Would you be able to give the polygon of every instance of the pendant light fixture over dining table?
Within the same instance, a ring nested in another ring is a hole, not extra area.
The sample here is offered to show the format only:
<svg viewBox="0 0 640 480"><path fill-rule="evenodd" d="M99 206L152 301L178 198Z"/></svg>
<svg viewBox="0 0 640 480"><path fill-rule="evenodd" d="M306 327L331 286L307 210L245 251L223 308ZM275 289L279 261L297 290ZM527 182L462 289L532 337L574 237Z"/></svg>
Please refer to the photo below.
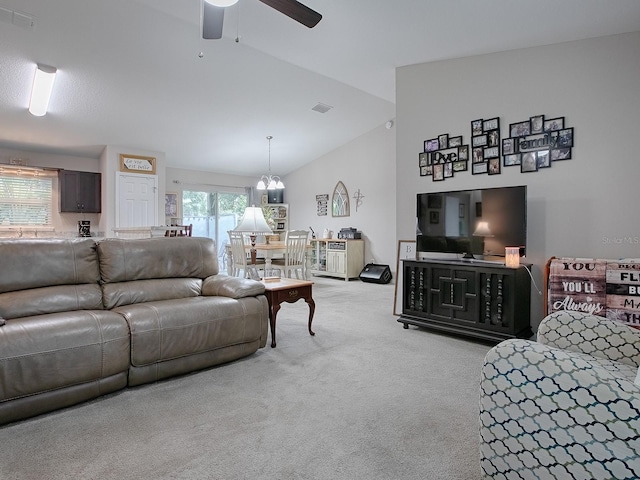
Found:
<svg viewBox="0 0 640 480"><path fill-rule="evenodd" d="M256 187L257 190L277 190L284 189L285 187L279 176L271 174L271 150L270 146L271 144L272 136L266 136L269 143L268 156L268 174L262 176Z"/></svg>

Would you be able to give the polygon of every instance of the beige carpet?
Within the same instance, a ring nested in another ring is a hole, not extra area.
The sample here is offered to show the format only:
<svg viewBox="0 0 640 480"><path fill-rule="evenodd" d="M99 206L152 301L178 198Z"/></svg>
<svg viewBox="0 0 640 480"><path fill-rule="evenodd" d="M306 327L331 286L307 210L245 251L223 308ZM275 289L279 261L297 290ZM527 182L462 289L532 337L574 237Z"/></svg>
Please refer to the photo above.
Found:
<svg viewBox="0 0 640 480"><path fill-rule="evenodd" d="M479 480L478 427L479 378L482 359L491 346L414 328L405 331L392 314L394 286L314 277L316 309L313 338L306 330L308 308L304 302L285 304L278 314L277 348L266 347L250 357L230 364L157 383L129 389L84 404L0 428L0 479L225 479L446 479Z"/></svg>

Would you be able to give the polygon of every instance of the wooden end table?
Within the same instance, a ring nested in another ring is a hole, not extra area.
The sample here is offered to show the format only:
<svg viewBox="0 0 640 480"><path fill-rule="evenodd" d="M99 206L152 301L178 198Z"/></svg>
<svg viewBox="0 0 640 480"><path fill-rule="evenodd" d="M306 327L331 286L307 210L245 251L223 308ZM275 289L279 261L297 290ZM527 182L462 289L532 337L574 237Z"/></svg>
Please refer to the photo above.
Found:
<svg viewBox="0 0 640 480"><path fill-rule="evenodd" d="M304 299L309 306L309 310L308 329L311 336L315 335L311 328L315 307L315 303L312 297L312 288L313 282L304 280L281 278L277 280L261 280L265 287L265 294L267 297L269 305L269 317L272 340L271 347L276 348L276 317L282 302L294 303L300 299Z"/></svg>

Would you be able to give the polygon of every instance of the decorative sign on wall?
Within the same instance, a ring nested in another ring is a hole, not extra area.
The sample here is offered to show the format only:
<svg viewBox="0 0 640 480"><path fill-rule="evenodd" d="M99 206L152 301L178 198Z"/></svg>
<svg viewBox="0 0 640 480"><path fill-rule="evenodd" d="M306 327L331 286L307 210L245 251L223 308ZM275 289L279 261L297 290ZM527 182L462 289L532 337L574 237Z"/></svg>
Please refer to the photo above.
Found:
<svg viewBox="0 0 640 480"><path fill-rule="evenodd" d="M120 154L120 171L133 173L152 174L152 175L156 173L156 158L143 156L124 154Z"/></svg>
<svg viewBox="0 0 640 480"><path fill-rule="evenodd" d="M465 171L468 169L469 149L469 145L463 145L463 136L451 136L448 134L442 134L435 138L424 141L424 151L419 153L419 162L420 176L431 176L433 181L442 181L446 178L453 177L455 172Z"/></svg>
<svg viewBox="0 0 640 480"><path fill-rule="evenodd" d="M328 207L328 202L329 194L323 194L319 195L316 195L317 209L317 215L320 216L325 216L327 215Z"/></svg>
<svg viewBox="0 0 640 480"><path fill-rule="evenodd" d="M500 164L500 134L499 117L488 119L479 119L471 121L471 128L472 140L471 144L472 152L472 174L497 174L501 173Z"/></svg>
<svg viewBox="0 0 640 480"><path fill-rule="evenodd" d="M617 262L608 262L606 273L607 311L606 315L608 319L618 321L635 326L640 326L640 264L635 261L625 261L621 260Z"/></svg>
<svg viewBox="0 0 640 480"><path fill-rule="evenodd" d="M551 313L562 310L574 311L592 314L638 327L640 326L640 264L637 259L618 260L572 258L553 258L549 260L548 294L547 312Z"/></svg>
<svg viewBox="0 0 640 480"><path fill-rule="evenodd" d="M505 167L519 165L522 172L535 172L540 169L550 167L553 161L570 159L574 142L573 128L565 128L564 116L546 120L543 114L529 118L529 120L510 124L509 131L510 136L502 140L503 163Z"/></svg>

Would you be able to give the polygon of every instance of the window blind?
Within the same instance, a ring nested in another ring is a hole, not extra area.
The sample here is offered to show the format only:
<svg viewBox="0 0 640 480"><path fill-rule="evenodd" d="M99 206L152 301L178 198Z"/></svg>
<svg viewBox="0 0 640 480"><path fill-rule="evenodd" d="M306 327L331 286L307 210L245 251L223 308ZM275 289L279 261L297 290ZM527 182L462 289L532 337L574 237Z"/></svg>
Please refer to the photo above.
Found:
<svg viewBox="0 0 640 480"><path fill-rule="evenodd" d="M52 226L52 177L35 173L26 174L19 172L13 172L1 171L0 176L0 227L5 226Z"/></svg>

